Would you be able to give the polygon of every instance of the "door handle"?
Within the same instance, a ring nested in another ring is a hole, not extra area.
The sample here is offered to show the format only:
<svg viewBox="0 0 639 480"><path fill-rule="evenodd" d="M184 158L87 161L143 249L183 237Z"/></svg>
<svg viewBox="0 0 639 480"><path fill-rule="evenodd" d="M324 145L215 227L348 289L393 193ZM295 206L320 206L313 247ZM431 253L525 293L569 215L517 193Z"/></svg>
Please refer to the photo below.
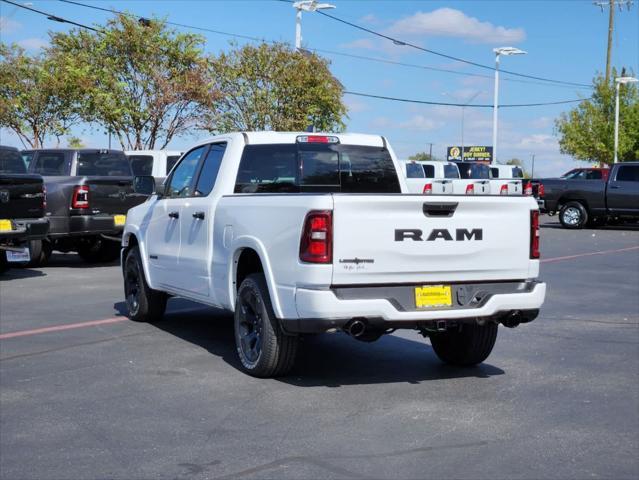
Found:
<svg viewBox="0 0 639 480"><path fill-rule="evenodd" d="M173 219L178 219L179 217L179 212L175 211L171 211L173 212L169 212L168 216Z"/></svg>
<svg viewBox="0 0 639 480"><path fill-rule="evenodd" d="M609 188L612 189L619 189L620 187L616 185L610 185Z"/></svg>
<svg viewBox="0 0 639 480"><path fill-rule="evenodd" d="M201 220L204 220L205 216L205 212L200 211L198 212L194 212L192 215L193 218Z"/></svg>

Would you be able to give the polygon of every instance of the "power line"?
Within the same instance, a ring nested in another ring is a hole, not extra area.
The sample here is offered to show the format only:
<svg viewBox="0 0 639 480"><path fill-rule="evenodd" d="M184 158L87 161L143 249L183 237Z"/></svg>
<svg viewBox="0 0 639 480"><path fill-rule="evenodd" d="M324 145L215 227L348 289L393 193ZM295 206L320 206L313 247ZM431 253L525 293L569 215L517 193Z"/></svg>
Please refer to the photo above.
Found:
<svg viewBox="0 0 639 480"><path fill-rule="evenodd" d="M411 67L457 74L488 78L492 78L491 76L478 74L473 74L438 68L392 61L371 57L349 54L321 49L310 49L312 51L368 60ZM344 94L402 102L432 105L449 106L456 106L463 107L468 106L478 108L492 108L493 104L477 105L466 105L454 103L415 100L356 92L344 91ZM248 39L254 41L269 43L274 44L274 41L261 38L227 32L168 21L165 21L165 24L188 29L193 29L234 37ZM127 16L131 18L137 18L141 21L149 21L143 17L130 13L102 7L86 4L72 0L58 0L61 2L111 13ZM563 101L540 103L503 105L499 106L504 108L515 107L527 107L549 105L557 105L578 102L582 100L577 99ZM507 80L527 83L534 83L523 80L509 79ZM279 0L286 2L288 0Z"/></svg>
<svg viewBox="0 0 639 480"><path fill-rule="evenodd" d="M448 106L472 108L493 108L493 104L472 104L470 105L459 103L437 102L433 101L419 100L368 94L359 92L343 91L344 94L392 101L430 105L441 106ZM529 107L555 105L574 103L583 101L585 99L574 99L568 100L550 102L519 104L505 104L499 105L499 108Z"/></svg>
<svg viewBox="0 0 639 480"><path fill-rule="evenodd" d="M15 6L24 9L46 16L50 20L55 21L61 23L66 23L99 33L103 33L101 31L95 28L73 21L39 10L25 5L14 2L10 0L0 0L4 2Z"/></svg>
<svg viewBox="0 0 639 480"><path fill-rule="evenodd" d="M376 31L348 21L322 11L318 9L317 13L336 21L360 30L390 41L399 46L406 46L428 53L438 56L484 69L494 71L495 67L468 60L458 57L433 50L422 47L418 45L389 36ZM589 85L573 82L552 79L505 70L500 69L500 72L512 75L530 79L553 83L582 87L593 88ZM288 0L278 0L289 4Z"/></svg>

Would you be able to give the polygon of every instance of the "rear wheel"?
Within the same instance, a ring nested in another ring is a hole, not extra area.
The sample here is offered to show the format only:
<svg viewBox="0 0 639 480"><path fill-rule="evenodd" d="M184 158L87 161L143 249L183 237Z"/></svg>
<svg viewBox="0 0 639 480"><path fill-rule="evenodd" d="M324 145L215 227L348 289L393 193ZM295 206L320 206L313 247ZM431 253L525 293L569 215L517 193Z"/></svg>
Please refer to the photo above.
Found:
<svg viewBox="0 0 639 480"><path fill-rule="evenodd" d="M89 263L101 263L112 262L118 258L120 251L120 243L113 241L99 238L92 241L84 241L78 246L77 251L78 255L85 261Z"/></svg>
<svg viewBox="0 0 639 480"><path fill-rule="evenodd" d="M128 252L124 262L124 290L127 309L127 316L134 321L154 323L162 319L166 308L167 296L164 292L157 291L150 288L146 281L138 247L134 246Z"/></svg>
<svg viewBox="0 0 639 480"><path fill-rule="evenodd" d="M443 333L432 334L430 338L432 347L438 357L444 362L452 365L461 366L472 366L483 362L491 353L496 341L498 329L498 325L493 323L488 323L482 326L475 324L466 324L461 326L456 330L450 330Z"/></svg>
<svg viewBox="0 0 639 480"><path fill-rule="evenodd" d="M30 261L28 264L29 267L40 267L45 266L48 262L51 256L52 252L52 246L50 241L46 240L34 240L29 242L30 257Z"/></svg>
<svg viewBox="0 0 639 480"><path fill-rule="evenodd" d="M274 313L264 275L260 273L247 276L243 281L238 291L235 308L234 321L236 346L243 370L250 375L263 378L282 376L289 372L294 363L298 345L298 337L284 334Z"/></svg>
<svg viewBox="0 0 639 480"><path fill-rule="evenodd" d="M580 229L584 227L588 221L588 214L586 209L583 204L577 201L570 201L563 205L559 213L559 219L563 227L569 229Z"/></svg>

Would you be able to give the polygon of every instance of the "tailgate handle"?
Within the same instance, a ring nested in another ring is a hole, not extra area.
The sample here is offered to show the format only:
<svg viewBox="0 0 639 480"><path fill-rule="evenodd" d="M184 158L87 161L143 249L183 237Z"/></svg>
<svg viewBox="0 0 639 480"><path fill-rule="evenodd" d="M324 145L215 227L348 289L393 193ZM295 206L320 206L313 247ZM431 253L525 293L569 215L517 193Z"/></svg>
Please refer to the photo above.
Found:
<svg viewBox="0 0 639 480"><path fill-rule="evenodd" d="M430 217L452 217L458 205L458 202L448 202L426 203L426 201L423 205L423 212L425 216Z"/></svg>

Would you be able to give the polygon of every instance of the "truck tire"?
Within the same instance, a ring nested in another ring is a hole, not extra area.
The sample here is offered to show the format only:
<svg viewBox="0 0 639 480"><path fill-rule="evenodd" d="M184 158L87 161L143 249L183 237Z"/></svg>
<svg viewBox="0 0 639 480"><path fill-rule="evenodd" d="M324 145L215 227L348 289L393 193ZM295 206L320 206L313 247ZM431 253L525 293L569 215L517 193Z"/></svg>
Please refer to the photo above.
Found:
<svg viewBox="0 0 639 480"><path fill-rule="evenodd" d="M264 275L258 273L248 275L242 282L238 290L235 307L234 318L234 327L237 352L241 363L242 369L251 376L262 378L282 376L288 373L293 366L298 348L298 337L284 334L274 313Z"/></svg>
<svg viewBox="0 0 639 480"><path fill-rule="evenodd" d="M127 308L127 315L132 321L154 323L162 319L166 309L167 297L166 293L151 289L146 281L138 246L134 246L128 252L124 262L123 274L124 276L124 288L125 300Z"/></svg>
<svg viewBox="0 0 639 480"><path fill-rule="evenodd" d="M563 227L569 229L581 229L588 223L588 212L582 203L578 201L570 201L563 205L559 213L559 220Z"/></svg>
<svg viewBox="0 0 639 480"><path fill-rule="evenodd" d="M490 354L495 344L498 330L498 325L494 323L488 323L482 326L475 324L469 324L463 325L457 330L450 330L446 332L433 334L430 337L432 347L437 356L445 363L457 366L472 366L483 362Z"/></svg>
<svg viewBox="0 0 639 480"><path fill-rule="evenodd" d="M85 261L89 263L105 263L114 261L119 257L121 245L117 242L98 238L91 242L84 242L79 245L77 249L78 255Z"/></svg>
<svg viewBox="0 0 639 480"><path fill-rule="evenodd" d="M48 262L51 256L52 252L52 247L51 243L47 240L33 240L29 242L29 247L31 260L28 264L29 267L41 267L45 266Z"/></svg>
<svg viewBox="0 0 639 480"><path fill-rule="evenodd" d="M9 263L7 262L5 250L0 250L0 274L2 274L7 271L10 267Z"/></svg>

